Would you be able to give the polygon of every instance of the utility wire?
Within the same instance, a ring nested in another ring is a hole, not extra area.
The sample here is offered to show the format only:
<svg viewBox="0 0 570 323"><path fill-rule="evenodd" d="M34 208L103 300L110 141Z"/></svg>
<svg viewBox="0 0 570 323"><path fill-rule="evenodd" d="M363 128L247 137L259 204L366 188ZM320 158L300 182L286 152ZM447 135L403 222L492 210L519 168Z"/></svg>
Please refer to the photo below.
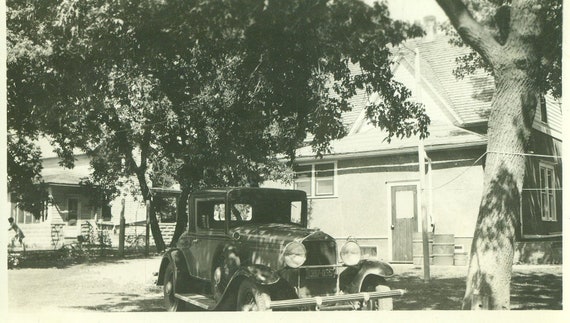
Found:
<svg viewBox="0 0 570 323"><path fill-rule="evenodd" d="M447 185L463 175L478 163L487 153L488 152L485 152L471 165L464 170L464 171L460 173L456 176L450 180L443 184L435 188L430 189L432 190L436 190L441 188Z"/></svg>
<svg viewBox="0 0 570 323"><path fill-rule="evenodd" d="M414 166L420 164L417 162L412 162L410 163L384 165L376 165L360 166L343 168L316 170L318 169L313 170L294 172L294 175L318 173L329 173L334 172L366 169L381 168L393 168L410 166ZM518 153L502 152L490 151L484 153L476 159L473 163L460 173L453 178L443 184L430 190L437 190L443 188L463 175L477 164L487 153L506 154L519 155L537 157L549 157L562 159L562 156L536 154ZM523 191L532 191L555 190L563 191L562 188L551 189L537 188L524 188ZM461 160L440 161L439 163L459 162L468 160L466 159L459 159ZM309 166L323 164L327 164L325 161L324 163L308 164L299 166ZM328 176L322 176L323 179L327 177L333 177L333 174ZM467 191L471 189L453 189L456 190L462 190Z"/></svg>

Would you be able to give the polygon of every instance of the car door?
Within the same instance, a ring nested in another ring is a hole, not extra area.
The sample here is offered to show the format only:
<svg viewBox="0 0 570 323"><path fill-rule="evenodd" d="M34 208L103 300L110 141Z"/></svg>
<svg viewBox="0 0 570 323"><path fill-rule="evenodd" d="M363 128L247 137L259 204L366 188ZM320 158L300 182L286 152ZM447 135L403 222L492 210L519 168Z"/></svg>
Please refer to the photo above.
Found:
<svg viewBox="0 0 570 323"><path fill-rule="evenodd" d="M212 265L216 251L224 247L222 246L228 242L228 238L225 231L225 217L224 215L225 201L219 198L197 198L194 202L194 212L197 221L196 226L196 231L188 235L190 240L188 250L189 252L187 260L189 263L189 271L192 276L202 279L210 281L212 277Z"/></svg>

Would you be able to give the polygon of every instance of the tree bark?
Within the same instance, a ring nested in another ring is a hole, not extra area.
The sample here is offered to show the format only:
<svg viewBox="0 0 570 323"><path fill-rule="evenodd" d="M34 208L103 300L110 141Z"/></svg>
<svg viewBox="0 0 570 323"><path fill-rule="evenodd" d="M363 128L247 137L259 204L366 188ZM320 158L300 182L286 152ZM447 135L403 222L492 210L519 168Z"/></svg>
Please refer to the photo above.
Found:
<svg viewBox="0 0 570 323"><path fill-rule="evenodd" d="M520 71L507 70L496 75L497 89L492 104L492 111L489 118L487 155L485 167L484 188L470 255L470 261L463 304L463 309L510 309L510 284L517 224L520 217L520 200L525 172L525 148L529 140L533 114L536 103L536 87L532 85L531 78Z"/></svg>
<svg viewBox="0 0 570 323"><path fill-rule="evenodd" d="M145 174L144 170L138 169L135 171L141 190L141 192L145 201L149 201L150 208L149 217L151 232L156 245L157 252L163 252L166 248L158 222L156 215L155 207L152 199L152 195L149 187L146 181Z"/></svg>
<svg viewBox="0 0 570 323"><path fill-rule="evenodd" d="M190 194L191 190L189 186L184 186L180 195L177 207L177 219L174 233L170 245L171 248L175 247L178 240L181 235L186 229L188 222L188 217L187 208L188 198Z"/></svg>
<svg viewBox="0 0 570 323"><path fill-rule="evenodd" d="M542 31L540 12L540 2L536 0L513 0L510 11L511 15L508 37L503 45L499 44L484 27L475 21L461 0L436 0L445 12L463 40L482 56L494 72L496 89L491 104L491 110L488 122L488 139L483 192L470 255L463 309L510 309L510 284L517 224L520 217L520 201L525 172L525 154L531 131L538 95L538 70L540 66L540 59L536 45Z"/></svg>

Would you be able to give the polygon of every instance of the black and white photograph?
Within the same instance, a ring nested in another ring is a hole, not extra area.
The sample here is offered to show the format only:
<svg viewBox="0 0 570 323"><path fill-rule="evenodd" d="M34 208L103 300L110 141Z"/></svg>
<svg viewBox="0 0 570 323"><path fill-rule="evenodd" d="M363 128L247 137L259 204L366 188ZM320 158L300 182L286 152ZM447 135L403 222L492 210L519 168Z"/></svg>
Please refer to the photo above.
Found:
<svg viewBox="0 0 570 323"><path fill-rule="evenodd" d="M0 143L0 209L2 214L2 299L3 322L64 322L87 319L115 321L120 313L141 321L164 320L164 312L191 312L175 316L180 319L252 321L260 317L232 312L264 311L263 321L274 320L444 321L497 311L492 321L513 316L529 320L563 321L563 280L564 228L570 219L564 209L563 143L566 105L563 95L564 0L8 0L1 3Z"/></svg>

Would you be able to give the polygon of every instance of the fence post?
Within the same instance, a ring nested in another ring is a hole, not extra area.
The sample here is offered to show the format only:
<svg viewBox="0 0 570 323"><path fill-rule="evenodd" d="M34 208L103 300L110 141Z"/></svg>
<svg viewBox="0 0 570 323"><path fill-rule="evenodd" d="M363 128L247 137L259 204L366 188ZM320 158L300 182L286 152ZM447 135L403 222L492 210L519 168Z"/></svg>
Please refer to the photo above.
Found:
<svg viewBox="0 0 570 323"><path fill-rule="evenodd" d="M125 201L124 197L121 201L122 206L120 214L120 218L119 239L119 255L120 257L124 257L124 252L125 232Z"/></svg>
<svg viewBox="0 0 570 323"><path fill-rule="evenodd" d="M149 232L150 216L151 202L152 201L148 200L146 202L146 223L145 242L145 256L148 256L149 254Z"/></svg>

